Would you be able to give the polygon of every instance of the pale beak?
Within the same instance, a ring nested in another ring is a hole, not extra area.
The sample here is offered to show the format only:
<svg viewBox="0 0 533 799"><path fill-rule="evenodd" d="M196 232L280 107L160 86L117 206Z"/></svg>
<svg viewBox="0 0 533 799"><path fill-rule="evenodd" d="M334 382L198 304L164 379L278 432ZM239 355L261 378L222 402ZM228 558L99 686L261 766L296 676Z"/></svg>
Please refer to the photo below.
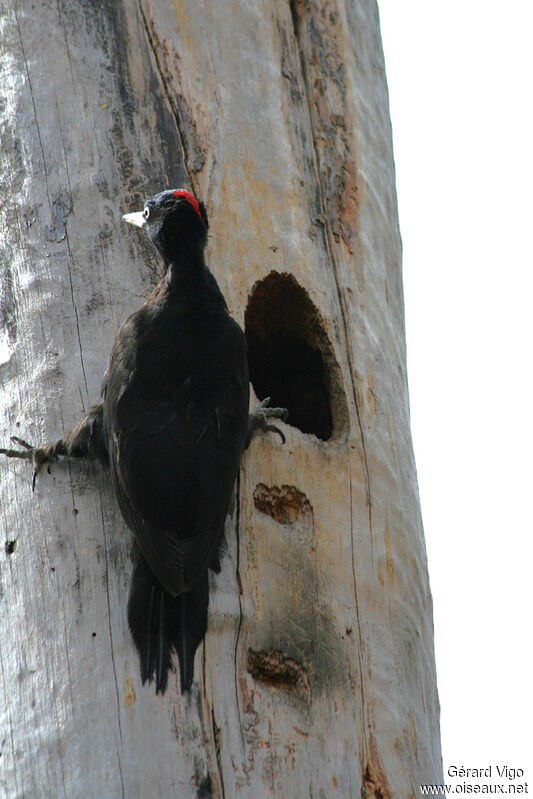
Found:
<svg viewBox="0 0 533 799"><path fill-rule="evenodd" d="M134 213L129 213L122 216L122 220L128 223L136 226L141 228L145 225L146 221L145 217L143 216L143 212L132 212Z"/></svg>

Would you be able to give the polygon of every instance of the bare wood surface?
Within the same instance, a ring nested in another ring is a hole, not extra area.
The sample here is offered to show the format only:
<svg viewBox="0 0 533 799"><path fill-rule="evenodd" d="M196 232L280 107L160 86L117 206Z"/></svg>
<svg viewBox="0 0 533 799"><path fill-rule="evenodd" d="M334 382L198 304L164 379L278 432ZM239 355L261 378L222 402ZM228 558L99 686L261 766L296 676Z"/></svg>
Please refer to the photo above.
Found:
<svg viewBox="0 0 533 799"><path fill-rule="evenodd" d="M417 797L420 782L438 782L441 768L431 602L409 423L399 237L387 93L375 0L297 0L214 2L44 2L38 6L5 0L0 11L1 136L1 447L15 434L35 444L52 441L74 425L98 398L101 379L117 325L142 302L156 279L159 262L147 243L120 224L121 213L139 208L144 198L165 186L190 185L207 204L210 217L209 261L233 314L242 325L252 288L272 272L292 275L307 294L330 342L333 380L333 434L327 441L285 424L286 446L275 437L255 440L244 457L234 511L227 524L228 549L221 574L212 581L208 636L196 659L197 680L190 696L180 697L176 678L165 698L140 685L137 657L127 629L126 608L130 570L129 537L104 471L94 464L55 464L31 493L31 468L17 460L1 462L0 641L0 797L6 797L324 797Z"/></svg>

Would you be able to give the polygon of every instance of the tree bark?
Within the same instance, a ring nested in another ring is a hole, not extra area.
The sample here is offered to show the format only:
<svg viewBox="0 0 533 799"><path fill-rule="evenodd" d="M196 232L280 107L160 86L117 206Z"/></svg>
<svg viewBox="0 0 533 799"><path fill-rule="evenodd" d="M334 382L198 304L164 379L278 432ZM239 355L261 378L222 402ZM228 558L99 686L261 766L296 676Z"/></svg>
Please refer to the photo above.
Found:
<svg viewBox="0 0 533 799"><path fill-rule="evenodd" d="M386 83L375 0L238 0L234 2L45 0L41 4L4 0L0 12L2 249L0 358L2 446L13 433L36 443L50 442L69 430L98 398L101 379L118 325L143 302L161 267L149 244L120 223L121 213L142 208L143 199L166 187L189 186L206 202L210 219L209 262L234 316L248 333L253 387L261 400L268 389L290 399L286 446L272 437L254 440L243 460L221 574L212 580L208 634L196 657L196 680L191 694L181 697L176 676L164 698L140 683L138 661L126 624L131 541L104 470L92 463L60 463L39 478L32 496L30 468L14 460L1 463L0 648L0 797L321 797L418 797L420 783L437 783L442 777L430 593L409 420L399 233Z"/></svg>

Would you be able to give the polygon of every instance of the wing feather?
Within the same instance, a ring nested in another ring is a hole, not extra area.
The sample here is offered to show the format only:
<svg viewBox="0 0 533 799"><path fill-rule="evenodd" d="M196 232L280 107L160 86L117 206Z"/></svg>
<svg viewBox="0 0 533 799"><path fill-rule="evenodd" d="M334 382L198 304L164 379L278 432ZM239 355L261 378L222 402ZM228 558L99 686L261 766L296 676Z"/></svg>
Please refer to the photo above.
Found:
<svg viewBox="0 0 533 799"><path fill-rule="evenodd" d="M220 342L225 347L222 371L210 357L186 375L176 375L167 391L154 395L130 373L113 392L118 398L105 420L108 432L110 462L113 485L125 520L134 532L140 548L152 571L168 592L177 595L191 589L203 575L211 562L216 563L226 515L231 499L246 428L248 408L248 379L243 334L236 325L232 329L234 340ZM115 365L114 374L119 373L119 365Z"/></svg>

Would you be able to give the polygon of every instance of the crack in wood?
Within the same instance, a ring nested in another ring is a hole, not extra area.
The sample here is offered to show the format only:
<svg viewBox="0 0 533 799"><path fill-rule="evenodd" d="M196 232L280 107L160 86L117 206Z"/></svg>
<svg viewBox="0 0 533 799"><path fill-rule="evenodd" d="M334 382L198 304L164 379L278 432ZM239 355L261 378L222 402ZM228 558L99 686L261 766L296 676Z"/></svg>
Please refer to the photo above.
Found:
<svg viewBox="0 0 533 799"><path fill-rule="evenodd" d="M289 0L289 5L293 28L293 33L299 58L301 72L303 80L303 92L307 109L308 121L312 136L312 160L320 209L322 238L335 283L339 306L346 355L349 368L350 382L360 440L366 488L371 555L373 563L373 523L370 472L359 399L355 382L357 374L354 365L354 360L348 326L348 314L345 297L340 285L339 268L334 247L335 238L333 234L330 217L328 213L324 187L320 175L320 158L317 146L317 134L311 98L311 90L301 32L301 24L305 9L301 0ZM349 453L348 460L350 471L350 515L352 527L351 545L354 594L358 635L358 651L362 708L362 723L363 745L367 748L366 735L366 703L364 685L365 681L362 658L363 643L357 589L353 535L351 455Z"/></svg>
<svg viewBox="0 0 533 799"><path fill-rule="evenodd" d="M45 179L45 184L49 207L50 211L52 208L48 185L48 174L44 150L35 101L32 83L26 54L23 42L21 29L17 9L17 3L14 4L14 13L24 66L28 83L34 116L38 141L43 161L43 168Z"/></svg>
<svg viewBox="0 0 533 799"><path fill-rule="evenodd" d="M84 361L78 310L76 305L72 275L72 265L74 261L65 219L72 210L72 199L73 195L69 171L67 151L61 125L58 102L56 97L56 116L61 143L63 150L68 188L68 195L65 199L63 196L64 192L61 188L56 198L53 202L54 229L56 229L56 224L55 219L58 214L62 225L64 233L63 235L66 240L68 255L68 259L67 263L72 302L76 320L76 326L80 357L81 367L88 401L89 393ZM85 413L85 406L82 411Z"/></svg>
<svg viewBox="0 0 533 799"><path fill-rule="evenodd" d="M214 707L211 707L211 717L213 732L214 745L217 768L222 794L222 799L225 799L225 789L223 775L221 756L221 740L220 729L216 722Z"/></svg>
<svg viewBox="0 0 533 799"><path fill-rule="evenodd" d="M373 773L369 765L367 763L363 776L363 784L361 788L361 795L362 799L390 799L391 795L387 787L385 787Z"/></svg>
<svg viewBox="0 0 533 799"><path fill-rule="evenodd" d="M105 530L105 522L103 510L103 498L99 487L101 523L102 523L102 532L104 543L105 567L105 579L107 610L108 610L107 616L110 642L110 648L112 668L114 677L117 708L117 723L121 745L123 744L121 720L121 714L120 695L115 661L113 637L111 619L111 606L109 590L109 572L108 545ZM125 790L120 753L118 747L116 751L117 757L117 761L122 793L122 799L125 797Z"/></svg>
<svg viewBox="0 0 533 799"><path fill-rule="evenodd" d="M239 472L237 479L235 490L235 523L236 545L236 562L235 571L238 590L239 614L239 618L234 647L234 681L235 699L238 717L240 722L239 727L243 749L245 749L245 745L244 736L242 728L242 720L237 677L237 660L241 629L243 621L243 616L242 597L243 589L240 574L240 524L241 512L240 503L241 477Z"/></svg>
<svg viewBox="0 0 533 799"><path fill-rule="evenodd" d="M360 680L359 680L361 699L361 728L363 745L366 754L367 745L366 736L366 704L365 689L363 675L363 661L362 657L363 641L360 618L358 592L355 562L355 556L353 536L354 521L353 518L353 495L352 484L351 461L348 455L349 481L350 513L350 520L352 533L350 538L351 554L352 577L354 592L355 612L358 635L358 641L357 654L359 669ZM347 628L347 635L350 634Z"/></svg>
<svg viewBox="0 0 533 799"><path fill-rule="evenodd" d="M141 2L139 0L139 9L145 31L155 62L157 71L176 124L177 129L184 156L184 165L187 176L194 193L197 193L197 187L193 175L193 170L191 169L189 148L183 124L181 120L179 110L170 90L167 79L165 77L164 72L158 52L154 36L149 24Z"/></svg>
<svg viewBox="0 0 533 799"><path fill-rule="evenodd" d="M320 175L320 158L317 146L317 133L311 99L308 73L300 29L303 10L296 7L301 4L300 0L290 0L289 4L293 26L293 33L299 58L304 87L303 93L306 101L309 125L312 135L312 141L313 165L321 214L321 227L324 244L335 282L343 328L345 346L349 369L352 392L361 442L366 484L369 527L372 556L373 561L373 526L370 473L363 425L360 408L361 404L359 400L354 378L357 373L354 367L354 359L351 346L351 340L348 329L347 314L345 298L340 286L339 269L333 243L334 239L330 217L328 213L324 187Z"/></svg>
<svg viewBox="0 0 533 799"><path fill-rule="evenodd" d="M69 186L69 197L64 199L61 188L55 199L51 199L48 183L48 173L32 83L19 20L15 3L14 12L24 66L29 89L39 145L43 161L43 168L45 180L45 185L49 208L53 221L53 226L45 226L45 238L53 235L53 238L47 238L51 241L60 241L66 238L69 257L68 266L69 277L72 301L74 309L80 354L81 366L86 390L88 395L88 387L83 358L78 312L74 299L74 293L71 270L72 255L66 228L65 220L71 210L72 198L66 151L58 115L58 125L65 158L66 175Z"/></svg>

